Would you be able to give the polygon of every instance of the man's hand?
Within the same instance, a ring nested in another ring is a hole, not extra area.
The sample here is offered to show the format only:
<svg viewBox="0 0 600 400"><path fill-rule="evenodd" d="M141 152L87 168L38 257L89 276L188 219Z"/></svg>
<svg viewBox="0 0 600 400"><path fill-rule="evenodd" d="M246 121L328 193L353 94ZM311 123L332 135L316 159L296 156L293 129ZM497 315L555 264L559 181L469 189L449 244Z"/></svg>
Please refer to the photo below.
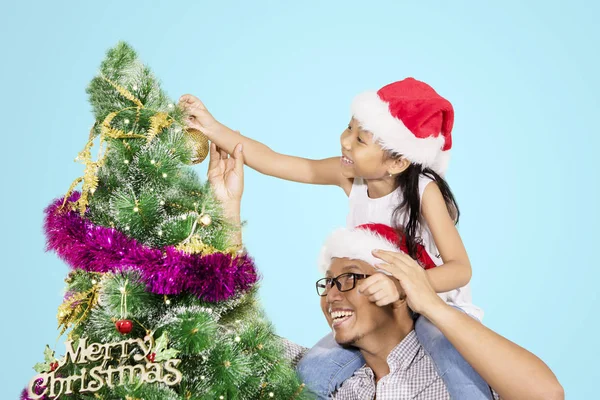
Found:
<svg viewBox="0 0 600 400"><path fill-rule="evenodd" d="M240 204L244 187L244 179L243 168L244 162L241 143L236 146L231 157L225 152L217 148L215 144L211 142L210 151L210 158L208 172L208 179L211 185L215 198L220 201L229 217L239 217Z"/></svg>
<svg viewBox="0 0 600 400"><path fill-rule="evenodd" d="M202 132L210 139L214 132L218 129L221 124L212 116L200 99L190 94L187 94L180 97L179 101L179 105L187 115L186 124L191 128L196 129Z"/></svg>
<svg viewBox="0 0 600 400"><path fill-rule="evenodd" d="M408 305L414 312L425 315L425 316L436 307L445 304L434 291L429 281L425 271L416 261L406 254L402 253L379 250L372 251L374 256L386 262L375 266L392 274L392 276L398 280L405 294Z"/></svg>
<svg viewBox="0 0 600 400"><path fill-rule="evenodd" d="M358 289L359 293L367 296L370 301L381 307L391 304L394 305L397 301L406 298L399 283L396 279L388 276L382 273L377 273L360 282Z"/></svg>

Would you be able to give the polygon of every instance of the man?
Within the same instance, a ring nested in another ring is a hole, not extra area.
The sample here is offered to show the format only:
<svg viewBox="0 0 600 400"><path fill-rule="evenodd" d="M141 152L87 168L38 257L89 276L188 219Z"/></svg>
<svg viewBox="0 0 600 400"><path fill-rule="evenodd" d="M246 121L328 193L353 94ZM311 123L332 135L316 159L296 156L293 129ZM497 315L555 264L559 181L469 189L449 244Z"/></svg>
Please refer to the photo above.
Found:
<svg viewBox="0 0 600 400"><path fill-rule="evenodd" d="M539 358L490 330L467 315L445 304L432 288L422 267L397 248L398 240L385 233L385 226L338 230L325 244L321 259L322 267L326 269L326 278L316 283L321 299L321 308L339 344L353 346L359 349L366 362L334 395L335 399L369 399L386 400L409 399L426 400L449 399L449 395L430 358L423 350L416 338L412 313L418 313L432 322L502 399L564 399L564 392L553 373ZM221 202L226 215L232 224L240 224L240 203L243 190L243 162L242 145L237 145L231 158L211 144L208 176L215 195ZM391 304L381 306L383 297L394 293L395 288L397 299ZM355 245L363 234L369 235L369 247ZM241 245L241 234L238 230L233 239Z"/></svg>

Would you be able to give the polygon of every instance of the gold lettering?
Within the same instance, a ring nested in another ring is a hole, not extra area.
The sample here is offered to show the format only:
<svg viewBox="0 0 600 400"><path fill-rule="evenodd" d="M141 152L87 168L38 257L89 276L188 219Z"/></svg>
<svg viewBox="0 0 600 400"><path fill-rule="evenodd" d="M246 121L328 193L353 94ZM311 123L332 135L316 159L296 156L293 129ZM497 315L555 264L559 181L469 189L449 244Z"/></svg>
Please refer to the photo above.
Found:
<svg viewBox="0 0 600 400"><path fill-rule="evenodd" d="M142 354L138 354L134 355L134 360L137 361L141 361L145 358L150 354L152 349L154 346L154 340L152 336L150 335L146 335L143 341L139 339L136 340L138 345L138 346L142 352Z"/></svg>
<svg viewBox="0 0 600 400"><path fill-rule="evenodd" d="M112 388L128 384L133 384L138 380L145 383L161 382L169 386L179 384L182 379L182 374L178 368L181 363L181 359L171 359L160 363L148 362L147 357L151 353L154 346L154 338L150 334L141 339L129 339L114 343L88 343L88 338L80 338L74 348L74 341L65 341L66 353L59 361L59 368L65 365L85 364L78 374L57 377L57 368L52 372L38 374L30 381L27 390L30 400L39 400L43 398L57 399L61 396L70 395L74 393L97 392L105 386ZM126 358L133 358L130 366ZM72 370L72 368L66 368L60 373L65 374L67 369ZM114 373L119 373L117 378Z"/></svg>
<svg viewBox="0 0 600 400"><path fill-rule="evenodd" d="M101 344L97 343L92 343L87 349L87 357L88 361L94 362L100 360L102 357L102 351L103 347Z"/></svg>
<svg viewBox="0 0 600 400"><path fill-rule="evenodd" d="M79 392L83 392L85 387L85 384L87 380L87 375L88 371L87 368L82 368L80 378L81 376L81 383L80 387Z"/></svg>
<svg viewBox="0 0 600 400"><path fill-rule="evenodd" d="M133 384L137 375L143 377L145 370L144 366L137 364L138 365L128 366L124 365L118 368L120 376L119 385L124 385L128 374L129 377L129 384ZM138 372L138 374L135 373Z"/></svg>
<svg viewBox="0 0 600 400"><path fill-rule="evenodd" d="M64 387L65 385L64 384L68 378L60 378L56 377L54 372L53 372L50 377L50 384L49 382L50 390L49 397L54 398L60 396L63 392ZM59 384L60 388L58 394L56 394L55 390L56 384Z"/></svg>
<svg viewBox="0 0 600 400"><path fill-rule="evenodd" d="M83 385L83 377L80 375L76 375L74 376L70 376L66 378L66 387L65 394L73 394L72 385L74 388L74 384L77 380L81 380L81 384L80 387L84 386Z"/></svg>
<svg viewBox="0 0 600 400"><path fill-rule="evenodd" d="M96 366L90 370L90 376L93 380L89 382L85 390L82 385L80 392L96 392L103 387L105 383L103 377L98 373L102 370L102 366Z"/></svg>
<svg viewBox="0 0 600 400"><path fill-rule="evenodd" d="M107 361L111 359L111 347L115 344L111 343L107 343L103 345L104 351L104 361Z"/></svg>
<svg viewBox="0 0 600 400"><path fill-rule="evenodd" d="M176 367L181 363L181 359L172 359L165 361L164 366L165 370L170 373L168 373L163 377L163 381L166 385L171 386L175 385L181 382L182 378L182 374Z"/></svg>
<svg viewBox="0 0 600 400"><path fill-rule="evenodd" d="M160 382L162 379L162 373L163 373L161 364L153 363L147 363L146 366L147 372L143 375L143 380L148 383Z"/></svg>
<svg viewBox="0 0 600 400"><path fill-rule="evenodd" d="M120 342L121 346L121 358L128 358L128 356L127 345L129 341L127 340L123 340L125 341Z"/></svg>
<svg viewBox="0 0 600 400"><path fill-rule="evenodd" d="M69 362L74 363L86 363L86 350L87 338L81 338L78 343L77 349L78 350L74 351L72 345L72 340L65 342L66 353L64 357L60 361L59 367L61 367Z"/></svg>
<svg viewBox="0 0 600 400"><path fill-rule="evenodd" d="M102 371L107 375L106 378L106 383L108 387L113 388L114 386L112 379L112 375L116 372L118 372L118 369L111 366Z"/></svg>

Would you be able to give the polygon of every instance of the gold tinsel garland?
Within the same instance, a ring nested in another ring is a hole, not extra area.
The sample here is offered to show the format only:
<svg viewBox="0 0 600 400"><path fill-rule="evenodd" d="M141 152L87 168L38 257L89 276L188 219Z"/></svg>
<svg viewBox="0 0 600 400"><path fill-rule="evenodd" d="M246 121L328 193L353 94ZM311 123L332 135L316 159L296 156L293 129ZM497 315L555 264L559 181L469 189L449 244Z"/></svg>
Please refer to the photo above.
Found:
<svg viewBox="0 0 600 400"><path fill-rule="evenodd" d="M100 74L100 77L116 89L122 96L131 101L135 103L140 109L144 107L141 101L138 99L131 93L126 89L115 82L114 82L102 74Z"/></svg>
<svg viewBox="0 0 600 400"><path fill-rule="evenodd" d="M72 325L76 325L87 318L93 307L97 304L99 295L100 283L98 282L93 284L92 288L86 291L73 294L64 300L64 302L59 306L57 316L60 335L67 331Z"/></svg>
<svg viewBox="0 0 600 400"><path fill-rule="evenodd" d="M220 251L213 247L202 242L201 236L196 235L192 235L188 240L184 241L175 247L176 249L189 254L199 254L197 253L206 254L212 254Z"/></svg>
<svg viewBox="0 0 600 400"><path fill-rule="evenodd" d="M99 143L99 153L96 161L92 161L91 148L93 147L95 136L94 132L95 124L91 131L88 140L85 146L76 159L76 161L81 161L85 166L84 175L74 180L64 198L63 208L74 189L79 183L83 182L80 198L72 205L72 209L78 209L83 217L89 202L89 196L93 194L98 185L98 179L97 174L98 170L104 163L107 149L102 147L106 142L107 138L116 139L147 138L148 144L164 129L170 126L174 120L166 113L162 112L158 112L150 118L151 125L149 130L146 135L135 134L131 131L127 132L112 127L111 122L117 115L124 111L133 109L137 109L137 117L139 120L140 110L145 107L142 102L126 89L101 74L100 77L108 83L124 97L137 105L134 107L127 107L109 114L105 118L101 124Z"/></svg>
<svg viewBox="0 0 600 400"><path fill-rule="evenodd" d="M173 120L169 120L169 115L163 112L159 112L150 118L150 128L147 132L147 143L149 143L164 129L168 127L172 124Z"/></svg>
<svg viewBox="0 0 600 400"><path fill-rule="evenodd" d="M220 252L225 254L229 254L233 256L239 255L239 253L243 246L233 246L221 251L211 246L204 243L199 235L193 234L188 240L181 243L174 247L177 249L188 254L202 254L206 255Z"/></svg>

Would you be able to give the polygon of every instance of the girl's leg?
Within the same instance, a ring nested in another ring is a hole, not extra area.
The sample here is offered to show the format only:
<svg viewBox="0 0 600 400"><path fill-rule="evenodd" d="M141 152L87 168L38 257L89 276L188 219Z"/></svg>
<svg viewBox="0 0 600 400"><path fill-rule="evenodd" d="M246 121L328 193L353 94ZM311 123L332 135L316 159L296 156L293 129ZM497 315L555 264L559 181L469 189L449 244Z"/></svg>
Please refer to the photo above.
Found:
<svg viewBox="0 0 600 400"><path fill-rule="evenodd" d="M415 329L418 339L425 350L433 360L439 373L443 380L452 399L461 400L487 400L492 399L492 394L488 385L481 377L466 361L445 337L440 330L436 327L426 318L422 316L418 316L415 325Z"/></svg>
<svg viewBox="0 0 600 400"><path fill-rule="evenodd" d="M307 388L321 399L330 399L331 394L340 387L345 380L352 376L354 372L366 363L358 349L342 347L336 343L331 333L330 333L309 350L300 361L297 367L297 371Z"/></svg>

